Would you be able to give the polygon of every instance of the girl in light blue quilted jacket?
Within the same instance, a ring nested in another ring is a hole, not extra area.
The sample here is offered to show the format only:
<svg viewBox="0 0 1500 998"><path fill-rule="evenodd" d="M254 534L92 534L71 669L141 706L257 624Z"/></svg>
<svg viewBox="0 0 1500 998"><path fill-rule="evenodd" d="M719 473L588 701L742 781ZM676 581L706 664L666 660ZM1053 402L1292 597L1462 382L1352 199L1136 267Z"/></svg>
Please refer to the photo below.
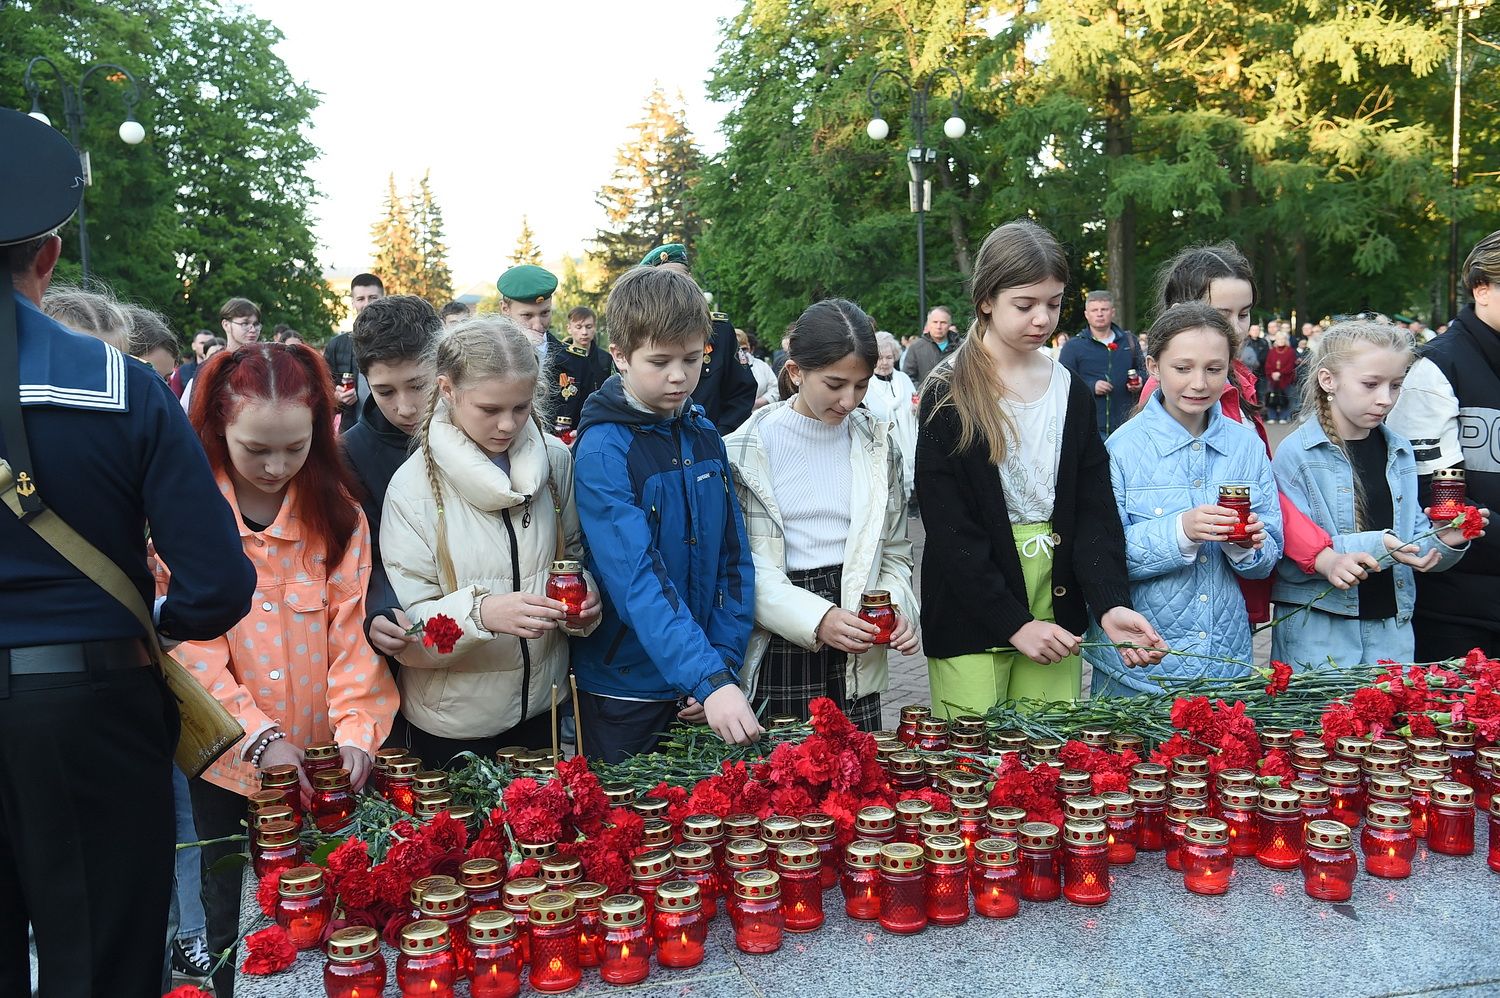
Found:
<svg viewBox="0 0 1500 998"><path fill-rule="evenodd" d="M1320 576L1311 576L1284 559L1278 569L1273 594L1278 610L1271 655L1300 669L1394 660L1402 663L1415 658L1412 618L1416 596L1414 571L1443 571L1455 564L1468 548L1461 529L1450 528L1428 537L1433 527L1419 500L1416 461L1411 443L1384 425L1415 357L1414 342L1405 327L1355 319L1335 324L1324 335L1309 362L1302 425L1278 447L1272 466L1281 490L1332 536L1334 551L1347 561L1349 587L1330 591Z"/></svg>
<svg viewBox="0 0 1500 998"><path fill-rule="evenodd" d="M1253 430L1223 415L1218 402L1237 351L1236 335L1222 314L1203 302L1174 304L1160 315L1147 334L1148 370L1161 384L1136 415L1109 438L1111 482L1125 532L1132 601L1175 651L1155 667L1127 668L1114 648L1088 648L1095 696L1126 696L1159 689L1156 680L1236 675L1251 669L1252 639L1245 604L1235 577L1266 578L1282 554L1282 531L1277 490L1265 449ZM1237 522L1236 512L1217 503L1223 485L1249 486L1251 506L1247 542L1227 541ZM1181 652L1231 658L1243 666L1187 655ZM1095 626L1089 640L1105 640Z"/></svg>

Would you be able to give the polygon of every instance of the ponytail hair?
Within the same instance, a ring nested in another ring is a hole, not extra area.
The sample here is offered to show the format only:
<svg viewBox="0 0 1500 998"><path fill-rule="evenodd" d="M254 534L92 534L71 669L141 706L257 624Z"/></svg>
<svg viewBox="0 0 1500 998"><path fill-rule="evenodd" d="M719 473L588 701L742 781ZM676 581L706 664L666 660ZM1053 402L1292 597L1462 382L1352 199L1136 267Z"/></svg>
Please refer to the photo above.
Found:
<svg viewBox="0 0 1500 998"><path fill-rule="evenodd" d="M834 298L814 303L805 310L788 332L787 360L795 363L800 372L809 372L830 366L853 354L867 364L872 374L878 361L878 350L873 322L859 306L846 299ZM792 382L788 365L784 364L778 378L780 397L784 399L796 393L797 388Z"/></svg>
<svg viewBox="0 0 1500 998"><path fill-rule="evenodd" d="M1302 420L1316 418L1328 439L1343 452L1352 467L1353 461L1346 442L1339 433L1333 417L1331 395L1320 386L1318 374L1324 369L1335 375L1350 359L1359 346L1366 345L1404 354L1408 368L1416 356L1415 339L1406 327L1387 322L1358 319L1335 323L1326 330L1307 361L1307 375L1303 388ZM1363 530L1366 517L1366 497L1361 479L1356 473L1353 477L1355 492L1355 530Z"/></svg>
<svg viewBox="0 0 1500 998"><path fill-rule="evenodd" d="M215 472L229 469L231 464L225 438L226 429L246 404L305 405L312 413L312 435L306 462L296 476L298 485L296 514L313 534L322 539L329 570L341 561L359 521L356 484L339 445L334 427L337 413L330 374L321 354L304 344L254 342L232 352L222 351L203 363L195 379L189 416Z"/></svg>
<svg viewBox="0 0 1500 998"><path fill-rule="evenodd" d="M535 347L520 326L508 318L489 314L470 318L456 324L438 339L435 354L435 374L449 380L455 393L476 382L492 378L530 379L533 386L533 417L545 434L543 423L546 392L540 378L540 366ZM446 407L434 377L425 416L418 437L428 481L437 509L435 554L440 584L447 592L457 588L456 574L448 547L442 477L430 444L430 428L440 408Z"/></svg>
<svg viewBox="0 0 1500 998"><path fill-rule="evenodd" d="M929 421L944 407L956 410L960 427L958 452L980 443L987 448L991 464L1003 464L1017 432L1012 419L999 402L1006 389L983 345L988 325L987 315L999 293L1008 288L1022 287L1052 278L1066 285L1069 278L1068 258L1054 236L1045 228L1025 219L1004 224L988 234L976 257L970 290L975 314L968 337L954 350L952 360L935 367L920 388L924 394L946 384L949 395L930 410Z"/></svg>

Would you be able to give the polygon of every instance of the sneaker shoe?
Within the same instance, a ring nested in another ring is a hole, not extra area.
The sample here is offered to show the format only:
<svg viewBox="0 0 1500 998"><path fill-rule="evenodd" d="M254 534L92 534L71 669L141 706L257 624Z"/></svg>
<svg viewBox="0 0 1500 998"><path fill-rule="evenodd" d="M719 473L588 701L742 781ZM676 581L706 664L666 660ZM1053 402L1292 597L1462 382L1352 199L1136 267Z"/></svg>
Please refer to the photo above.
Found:
<svg viewBox="0 0 1500 998"><path fill-rule="evenodd" d="M175 972L188 976L203 979L209 977L214 962L204 936L194 936L186 939L180 938L174 941L172 948L172 965Z"/></svg>

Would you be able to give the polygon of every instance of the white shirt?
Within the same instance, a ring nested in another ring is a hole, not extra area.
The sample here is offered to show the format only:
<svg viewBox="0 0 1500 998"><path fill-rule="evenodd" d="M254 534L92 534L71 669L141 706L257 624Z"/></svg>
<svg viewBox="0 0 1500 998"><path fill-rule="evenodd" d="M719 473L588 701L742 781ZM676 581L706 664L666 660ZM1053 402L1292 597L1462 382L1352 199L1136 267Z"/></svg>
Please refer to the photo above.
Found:
<svg viewBox="0 0 1500 998"><path fill-rule="evenodd" d="M851 523L852 497L851 442L848 421L833 425L802 415L789 403L771 412L760 422L760 433L770 464L772 492L782 515L787 570L801 571L843 564Z"/></svg>
<svg viewBox="0 0 1500 998"><path fill-rule="evenodd" d="M999 403L1011 418L1016 436L1007 442L1007 457L998 469L1011 523L1016 525L1040 523L1051 520L1056 496L1057 475L1071 375L1062 365L1052 362L1052 374L1046 391L1033 402L1021 402L1006 398Z"/></svg>

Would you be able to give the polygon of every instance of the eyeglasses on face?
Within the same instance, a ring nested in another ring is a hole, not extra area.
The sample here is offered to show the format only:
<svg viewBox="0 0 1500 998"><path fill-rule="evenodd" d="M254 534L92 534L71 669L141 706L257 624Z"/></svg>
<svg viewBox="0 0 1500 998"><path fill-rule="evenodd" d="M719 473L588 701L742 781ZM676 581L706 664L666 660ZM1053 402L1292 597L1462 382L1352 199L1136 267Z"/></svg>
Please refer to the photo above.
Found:
<svg viewBox="0 0 1500 998"><path fill-rule="evenodd" d="M245 328L261 328L263 324L261 320L257 319L243 318L239 318L230 320L231 324Z"/></svg>

